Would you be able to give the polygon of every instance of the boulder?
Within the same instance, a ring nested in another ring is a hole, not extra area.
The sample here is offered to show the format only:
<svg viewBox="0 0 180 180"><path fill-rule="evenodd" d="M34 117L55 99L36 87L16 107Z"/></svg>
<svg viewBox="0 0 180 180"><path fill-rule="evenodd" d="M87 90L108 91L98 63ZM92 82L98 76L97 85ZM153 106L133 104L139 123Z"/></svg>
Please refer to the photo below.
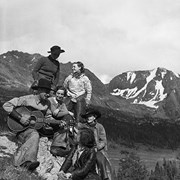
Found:
<svg viewBox="0 0 180 180"><path fill-rule="evenodd" d="M54 157L50 152L51 141L46 137L42 137L41 139L40 137L39 149L37 159L40 163L39 167L37 168L37 172L39 176L43 177L44 179L51 180L57 180L58 178L58 173L61 166L64 160L64 158L60 157ZM8 158L12 157L14 153L15 153L18 147L17 143L11 141L9 137L5 135L1 135L0 138L0 157L3 158Z"/></svg>

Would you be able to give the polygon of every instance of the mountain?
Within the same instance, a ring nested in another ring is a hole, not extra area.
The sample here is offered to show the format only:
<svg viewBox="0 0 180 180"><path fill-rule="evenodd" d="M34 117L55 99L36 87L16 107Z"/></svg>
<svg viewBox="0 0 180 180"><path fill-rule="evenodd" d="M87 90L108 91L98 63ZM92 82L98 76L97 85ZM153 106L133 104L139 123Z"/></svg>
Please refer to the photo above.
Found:
<svg viewBox="0 0 180 180"><path fill-rule="evenodd" d="M92 104L103 109L104 114L110 115L114 118L125 121L144 121L148 119L153 119L155 122L157 119L168 120L180 118L180 87L180 78L178 74L175 74L171 71L161 68L156 68L158 69L143 71L131 71L120 74L115 77L108 84L104 85L94 73L87 69L86 68L86 73L92 83L93 89ZM33 81L31 74L32 69L39 58L43 56L39 54L32 54L16 51L9 51L1 55L0 56L0 93L1 93L0 97L1 103L11 97L21 92L24 93L28 93L29 88ZM64 80L71 72L72 63L70 62L64 64L60 63L60 79L59 84L62 84Z"/></svg>
<svg viewBox="0 0 180 180"><path fill-rule="evenodd" d="M165 115L170 118L177 119L180 115L180 78L179 74L176 74L166 69L162 68L158 68L148 71L131 71L123 73L115 77L110 81L109 86L109 93L121 99L125 99L127 101L132 104L142 104L155 110L155 112L164 111Z"/></svg>
<svg viewBox="0 0 180 180"><path fill-rule="evenodd" d="M0 87L2 87L8 89L15 88L23 91L28 89L33 81L32 77L31 76L31 71L35 62L42 56L38 54L29 55L31 54L15 51L8 52L1 55L0 56L0 70L1 68L0 75Z"/></svg>

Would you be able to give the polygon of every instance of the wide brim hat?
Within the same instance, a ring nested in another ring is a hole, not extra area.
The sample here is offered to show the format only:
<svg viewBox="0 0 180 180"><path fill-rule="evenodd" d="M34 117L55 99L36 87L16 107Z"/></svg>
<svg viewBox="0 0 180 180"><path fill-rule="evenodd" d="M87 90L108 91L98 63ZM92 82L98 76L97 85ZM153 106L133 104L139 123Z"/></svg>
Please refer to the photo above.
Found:
<svg viewBox="0 0 180 180"><path fill-rule="evenodd" d="M96 120L97 119L101 117L101 113L97 110L93 109L88 109L85 114L81 114L81 117L86 119L88 117L91 115L92 115L96 116Z"/></svg>
<svg viewBox="0 0 180 180"><path fill-rule="evenodd" d="M45 79L41 79L39 80L37 85L32 86L32 89L37 90L39 88L43 88L51 91L52 90L51 87L51 82L49 80Z"/></svg>
<svg viewBox="0 0 180 180"><path fill-rule="evenodd" d="M51 50L47 52L50 53L54 51L60 51L60 53L64 53L66 51L60 48L62 47L57 46L53 46L49 49Z"/></svg>

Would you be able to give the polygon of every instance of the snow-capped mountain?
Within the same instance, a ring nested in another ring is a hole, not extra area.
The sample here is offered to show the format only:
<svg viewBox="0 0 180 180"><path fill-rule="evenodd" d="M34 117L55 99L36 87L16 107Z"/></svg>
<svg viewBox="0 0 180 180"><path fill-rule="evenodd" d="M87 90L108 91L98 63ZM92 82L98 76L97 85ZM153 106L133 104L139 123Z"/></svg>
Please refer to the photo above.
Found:
<svg viewBox="0 0 180 180"><path fill-rule="evenodd" d="M163 100L167 98L167 97L172 91L173 90L175 91L179 85L180 76L177 74L173 73L173 72L163 68L158 68L148 71L131 71L123 73L117 76L110 81L109 86L110 93L115 96L126 99L127 100L131 103L134 104L143 104L149 107L155 108L157 109Z"/></svg>
<svg viewBox="0 0 180 180"><path fill-rule="evenodd" d="M180 78L178 74L173 73L173 72L163 68L159 68L148 71L150 70L142 71L131 71L125 72L115 77L111 80L109 84L104 85L92 71L86 69L86 73L90 80L91 80L93 89L92 102L93 105L102 107L117 111L118 114L112 113L112 116L116 116L116 118L133 120L142 119L146 116L150 116L155 119L175 119L180 118ZM23 91L26 93L28 92L29 88L33 81L31 73L34 65L41 56L40 54L30 54L17 51L10 51L1 55L0 56L0 103L3 103L5 95L8 97L16 95L13 93L16 91ZM61 84L64 80L71 72L72 63L70 62L64 64L60 63L60 79L59 84Z"/></svg>

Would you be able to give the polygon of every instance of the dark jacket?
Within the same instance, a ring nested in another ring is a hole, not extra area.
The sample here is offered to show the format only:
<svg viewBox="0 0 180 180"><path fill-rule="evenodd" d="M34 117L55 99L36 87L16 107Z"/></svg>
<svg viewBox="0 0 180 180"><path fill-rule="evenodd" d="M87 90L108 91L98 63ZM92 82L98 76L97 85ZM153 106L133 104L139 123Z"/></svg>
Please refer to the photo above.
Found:
<svg viewBox="0 0 180 180"><path fill-rule="evenodd" d="M76 161L71 172L72 174L72 180L100 180L100 178L96 172L96 153L94 148L86 148L83 152L78 160L76 160ZM71 166L72 164L72 159L74 154L76 150L76 147L73 147L69 155L64 162L60 170L62 170L66 173Z"/></svg>

